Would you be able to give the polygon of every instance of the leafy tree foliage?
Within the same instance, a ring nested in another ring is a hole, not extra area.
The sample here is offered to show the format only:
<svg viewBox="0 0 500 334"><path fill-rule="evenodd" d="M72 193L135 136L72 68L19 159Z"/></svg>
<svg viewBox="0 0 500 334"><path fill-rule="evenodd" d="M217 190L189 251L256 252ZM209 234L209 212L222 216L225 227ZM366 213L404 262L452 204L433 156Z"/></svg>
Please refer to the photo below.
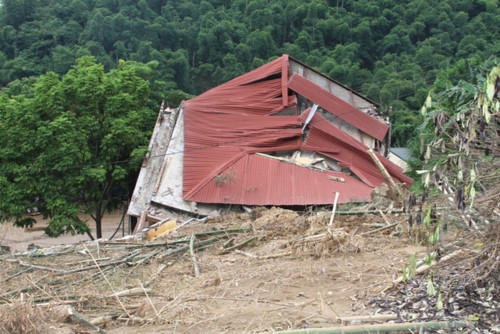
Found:
<svg viewBox="0 0 500 334"><path fill-rule="evenodd" d="M498 143L500 139L500 67L498 59L492 59L478 66L468 63L461 64L468 72L467 79L441 89L430 92L421 110L424 118L421 128L421 149L424 165L420 172L424 187L433 190L437 189L442 196L435 196L431 205L435 207L444 200L451 200L455 205L443 212L435 225L435 235L439 235L441 229L453 223L468 227L468 233L473 236L470 240L480 240L477 255L470 261L473 265L473 270L468 270L463 281L467 289L479 286L489 291L495 291L499 281L498 273L500 268L498 243L500 234L500 226L498 218L499 168L498 156L499 152ZM491 328L487 321L485 327ZM499 298L496 293L493 298Z"/></svg>
<svg viewBox="0 0 500 334"><path fill-rule="evenodd" d="M349 1L309 0L198 0L194 1L128 0L0 0L0 88L3 93L3 112L7 112L20 123L23 116L14 106L16 102L22 110L39 110L43 104L36 103L41 97L26 79L41 77L38 84L68 80L68 87L46 92L63 101L69 97L63 93L76 86L76 67L83 69L81 61L74 69L75 61L84 56L92 56L101 67L102 84L111 78L110 74L141 63L154 65L156 69L143 79L149 83L151 95L157 101L167 98L176 105L186 96L198 94L286 53L378 102L382 111L392 110L392 143L406 147L416 136L415 130L422 117L418 112L430 88L445 90L470 74L468 64L478 64L499 53L500 11L496 0L419 0ZM90 92L73 92L73 96L81 96L80 103L94 101L104 109L102 90ZM44 125L47 133L57 133L56 129L29 118L24 124L31 124L33 134L39 136L35 125ZM67 103L61 105L51 101L55 110L47 113L71 110ZM70 125L79 117L73 118L69 114L59 122ZM15 166L23 166L24 154ZM17 177L9 175L9 183Z"/></svg>
<svg viewBox="0 0 500 334"><path fill-rule="evenodd" d="M150 104L151 91L149 81L154 75L155 63L146 64L120 61L117 68L106 73L102 65L97 63L94 57L84 56L62 77L53 72L41 76L32 84L15 82L2 91L0 98L0 141L4 144L0 148L0 187L4 190L0 206L1 219L14 218L18 225L32 224L31 220L23 218L26 209L34 202L41 213L51 219L45 233L55 236L65 233L90 233L90 227L78 217L82 210L91 215L96 224L97 238L101 237L101 221L105 212L116 207L123 198L119 196L131 191L129 182L143 158L155 117L156 107Z"/></svg>
<svg viewBox="0 0 500 334"><path fill-rule="evenodd" d="M107 70L119 67L119 59L147 62L157 60L161 64L154 80L166 82L165 86L195 94L220 83L221 79L232 78L283 53L287 53L318 68L327 68L329 75L381 104L384 110L402 100L404 109L416 111L423 102L426 94L418 93L411 98L410 82L417 86L417 91L428 91L441 70L447 70L462 59L476 58L483 61L499 51L499 30L490 28L500 25L499 7L496 1L418 0L401 1L391 0L376 2L365 0L328 1L324 0L289 1L237 0L170 1L148 0L135 1L27 0L1 0L0 13L0 87L22 77L42 75L50 70L63 75L79 56L92 54ZM371 74L362 78L351 77L367 71ZM406 143L406 138L394 138L394 142ZM400 87L399 92L389 91L395 87ZM228 55L236 56L236 64ZM176 61L168 61L171 54Z"/></svg>
<svg viewBox="0 0 500 334"><path fill-rule="evenodd" d="M498 117L500 113L499 93L500 89L500 68L498 60L493 59L479 66L468 64L469 76L467 80L461 80L456 86L450 86L439 92L431 92L421 110L424 118L421 128L423 158L430 168L424 172L425 184L429 185L433 180L440 184L446 189L451 188L462 193L462 202L457 203L457 207L464 209L464 200L468 200L472 207L478 186L484 191L496 186L497 170L496 163L489 157L498 155L497 145L499 138ZM478 171L490 173L492 175L478 175ZM439 175L447 175L445 180ZM492 167L491 162L495 168L484 168L487 166Z"/></svg>

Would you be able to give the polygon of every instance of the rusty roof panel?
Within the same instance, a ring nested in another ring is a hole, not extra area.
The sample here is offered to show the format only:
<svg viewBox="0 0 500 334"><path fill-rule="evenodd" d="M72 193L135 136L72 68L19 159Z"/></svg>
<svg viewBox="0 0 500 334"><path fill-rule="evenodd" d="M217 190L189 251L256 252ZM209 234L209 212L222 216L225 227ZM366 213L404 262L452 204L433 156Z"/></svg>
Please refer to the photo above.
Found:
<svg viewBox="0 0 500 334"><path fill-rule="evenodd" d="M384 139L388 131L389 127L375 118L363 112L352 105L331 94L319 86L297 74L293 74L288 82L289 88L312 101L331 113L337 117L354 126L365 133L381 141Z"/></svg>
<svg viewBox="0 0 500 334"><path fill-rule="evenodd" d="M245 152L275 150L282 147L296 148L300 146L302 133L300 127L300 122L296 116L265 116L257 115L221 113L207 113L202 111L190 109L185 115L185 144L183 176L184 180L183 189L184 198L191 199L192 194L198 190L206 181L215 176L224 165Z"/></svg>
<svg viewBox="0 0 500 334"><path fill-rule="evenodd" d="M247 154L221 172L208 182L189 199L197 202L256 205L307 205L316 204L321 205L332 204L335 191L339 193L339 204L354 201L362 202L369 201L372 188L343 173L319 171L274 159L253 154Z"/></svg>
<svg viewBox="0 0 500 334"><path fill-rule="evenodd" d="M237 111L240 114L245 114L264 115L271 114L274 110L279 111L283 109L281 93L281 79L274 79L257 82L251 85L233 86L223 85L217 89L213 89L193 99L186 101L184 106L185 110L201 110L204 112L233 113ZM294 105L294 96L290 96L288 104Z"/></svg>
<svg viewBox="0 0 500 334"><path fill-rule="evenodd" d="M331 204L334 190L340 192L340 202L347 202L353 199L370 201L370 188L383 182L376 168L366 152L367 147L334 126L319 114L315 115L308 127L308 134L303 141L302 126L306 116L282 116L274 115L285 109L295 106L297 102L296 94L288 94L288 84L296 91L343 119L347 119L363 131L378 138L387 132L387 126L320 88L314 92L315 85L294 75L287 82L289 68L288 57L285 56L208 91L184 103L184 133L183 198L194 202L257 205L296 205ZM337 160L345 166L353 166L352 170L365 184L344 173L320 172L267 157L258 156L253 153L293 150L314 150ZM388 168L399 180L401 175L396 169ZM331 181L343 177L345 182ZM355 122L369 122L360 125ZM348 110L349 117L343 114Z"/></svg>
<svg viewBox="0 0 500 334"><path fill-rule="evenodd" d="M288 90L287 83L288 81L289 63L288 55L283 55L283 57L281 57L282 61L281 68L282 66L281 73L281 77L282 97L283 107L288 107L289 103L288 96Z"/></svg>
<svg viewBox="0 0 500 334"><path fill-rule="evenodd" d="M367 152L369 148L351 137L333 125L321 115L315 114L309 124L309 131L304 144L310 149L314 148L326 155L340 162L343 167L347 167L361 179L369 185L375 187L384 182L384 180L375 164ZM402 169L388 159L376 153L379 159L391 176L400 182L411 184L413 180L405 175ZM306 120L307 112L300 117L301 120Z"/></svg>

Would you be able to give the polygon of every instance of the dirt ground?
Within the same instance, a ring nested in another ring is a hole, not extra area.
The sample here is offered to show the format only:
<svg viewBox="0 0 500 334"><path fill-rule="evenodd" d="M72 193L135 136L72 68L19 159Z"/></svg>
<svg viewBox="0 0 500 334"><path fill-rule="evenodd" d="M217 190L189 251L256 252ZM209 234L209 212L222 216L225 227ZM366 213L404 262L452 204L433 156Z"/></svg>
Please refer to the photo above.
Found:
<svg viewBox="0 0 500 334"><path fill-rule="evenodd" d="M32 229L17 228L6 224L0 224L0 244L11 248L11 253L17 253L24 252L33 247L44 248L56 245L77 243L90 240L87 235L63 235L57 238L51 238L44 234L43 228L47 225L47 220L40 215L32 216L37 222ZM115 234L115 239L128 234L128 223L126 217L124 217L125 225L120 225L123 215L122 211L116 211L104 216L102 230L103 238L108 239ZM82 219L87 222L92 229L92 233L95 237L95 229L91 217L82 215Z"/></svg>
<svg viewBox="0 0 500 334"><path fill-rule="evenodd" d="M85 236L67 237L52 239L43 236L43 232L30 232L0 225L1 244L10 246L13 253L0 255L0 318L4 323L0 333L23 327L25 333L92 333L98 331L117 334L146 333L269 333L292 329L329 327L359 323L366 316L382 315L382 310L370 307L369 299L392 285L393 280L401 275L402 269L412 255L419 259L425 257L426 250L404 235L404 216L400 214L372 214L337 216L328 229L332 212L324 211L303 213L277 208L270 208L247 214L235 214L185 225L172 234L150 241L122 238L120 229L115 240L88 243ZM112 235L118 227L122 215L118 212L105 218L104 237ZM95 324L94 330L75 316L69 316L70 311ZM192 235L196 236L193 258L187 246ZM29 244L43 248L27 252ZM200 271L197 277L195 263ZM18 314L32 314L26 317ZM380 227L390 227L379 231Z"/></svg>

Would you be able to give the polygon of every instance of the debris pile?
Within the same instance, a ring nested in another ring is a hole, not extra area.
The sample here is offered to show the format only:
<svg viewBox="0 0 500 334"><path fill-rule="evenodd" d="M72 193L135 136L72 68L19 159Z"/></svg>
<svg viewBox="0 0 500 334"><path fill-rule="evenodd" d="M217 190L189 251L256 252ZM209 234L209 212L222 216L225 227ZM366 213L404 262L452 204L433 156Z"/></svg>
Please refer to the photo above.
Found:
<svg viewBox="0 0 500 334"><path fill-rule="evenodd" d="M468 328L470 333L500 333L500 302L496 296L497 291L483 287L477 287L471 277L463 274L472 269L470 262L463 259L454 263L442 266L430 277L423 275L417 276L397 286L397 288L382 296L370 298L370 305L377 308L382 312L390 312L398 315L398 322L433 321L449 321L459 319L465 319L469 321ZM470 260L470 256L464 259Z"/></svg>
<svg viewBox="0 0 500 334"><path fill-rule="evenodd" d="M132 237L112 241L104 240L32 250L23 253L0 255L1 270L0 317L0 332L43 333L55 329L59 332L102 332L125 326L158 326L162 329L192 331L220 332L224 327L228 332L244 332L253 318L241 318L240 310L260 319L251 327L253 331L269 332L297 328L308 328L342 324L346 314L338 314L335 308L350 309L353 314L391 317L391 322L411 321L404 315L417 312L406 307L419 301L394 306L387 288L380 300L366 298L378 293L401 272L401 268L408 258L408 252L397 253L397 249L411 243L401 233L407 221L401 210L375 210L361 214L353 208L347 211L330 212L323 210L300 212L273 207L256 209L249 213L237 213L203 220L177 221L172 222L167 219ZM463 321L467 311L450 315L449 320ZM429 311L432 316L420 317L422 321L445 319ZM409 281L405 285L418 296L420 287L411 287ZM203 327L210 318L211 329ZM389 320L379 320L375 323L384 324Z"/></svg>

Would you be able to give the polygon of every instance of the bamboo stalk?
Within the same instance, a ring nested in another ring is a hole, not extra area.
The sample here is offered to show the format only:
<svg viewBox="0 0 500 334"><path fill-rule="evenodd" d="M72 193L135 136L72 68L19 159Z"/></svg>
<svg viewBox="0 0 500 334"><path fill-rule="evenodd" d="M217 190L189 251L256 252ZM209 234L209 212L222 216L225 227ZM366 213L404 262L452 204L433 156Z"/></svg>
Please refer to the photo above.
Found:
<svg viewBox="0 0 500 334"><path fill-rule="evenodd" d="M135 295L142 295L148 292L150 292L153 290L149 288L140 287L142 288L133 288L116 292L108 296L109 297L123 297Z"/></svg>
<svg viewBox="0 0 500 334"><path fill-rule="evenodd" d="M161 254L161 258L163 258L180 253L185 251L189 249L189 244L188 246L184 246L176 248L165 252ZM220 237L216 237L214 238L209 239L196 243L195 242L194 248L196 249L216 242L222 238Z"/></svg>
<svg viewBox="0 0 500 334"><path fill-rule="evenodd" d="M58 304L67 302L71 303L73 300L77 302L81 296L71 295L55 295L53 296L48 294L44 294L47 296L41 297L36 297L31 299L33 303L37 304L35 305L40 305L41 302L46 302L56 300Z"/></svg>
<svg viewBox="0 0 500 334"><path fill-rule="evenodd" d="M398 193L400 197L404 197L402 193L395 183L393 179L387 171L386 169L380 161L372 149L369 149L367 152L370 156L381 173L384 179L392 190L397 192Z"/></svg>
<svg viewBox="0 0 500 334"><path fill-rule="evenodd" d="M155 281L157 277L167 266L166 264L162 264L156 271L153 277L149 277L151 278L145 283L144 284L145 287L148 287L151 283Z"/></svg>
<svg viewBox="0 0 500 334"><path fill-rule="evenodd" d="M191 237L189 248L192 262L193 262L194 272L195 277L197 277L200 275L199 268L196 257L195 258L194 247L194 242L196 238L194 234Z"/></svg>
<svg viewBox="0 0 500 334"><path fill-rule="evenodd" d="M227 248L233 246L234 244L234 242L235 238L233 237L229 239L222 245L223 248Z"/></svg>
<svg viewBox="0 0 500 334"><path fill-rule="evenodd" d="M388 220L384 213L380 210L379 211L379 212L386 224L388 226L391 224Z"/></svg>
<svg viewBox="0 0 500 334"><path fill-rule="evenodd" d="M57 305L64 305L77 304L81 302L80 300L58 300L57 303ZM36 299L32 301L34 301L37 307L54 306L54 301L49 301L42 303L38 303ZM46 298L45 300L47 300Z"/></svg>
<svg viewBox="0 0 500 334"><path fill-rule="evenodd" d="M22 262L24 261L19 261L19 265L26 267L30 269L37 269L39 270L52 272L60 274L67 274L68 272L68 271L49 267L33 265L28 263Z"/></svg>
<svg viewBox="0 0 500 334"><path fill-rule="evenodd" d="M226 254L234 250L236 250L241 248L257 239L257 237L252 237L238 244L231 247L227 248L220 252L220 254Z"/></svg>
<svg viewBox="0 0 500 334"><path fill-rule="evenodd" d="M94 269L98 269L109 266L121 264L126 262L138 255L141 251L139 249L128 256L120 260L113 261L97 264L97 262L93 265L88 266L74 269L70 270L63 270L49 267L33 265L19 260L19 265L26 267L30 269L35 269L39 270L52 272L56 273L60 275L64 275L84 271ZM90 252L89 250L89 254L91 254Z"/></svg>
<svg viewBox="0 0 500 334"><path fill-rule="evenodd" d="M197 233L195 235L196 237L209 236L217 235L222 234L244 233L247 233L251 231L250 228L239 228L235 229L227 229L223 230L209 231Z"/></svg>
<svg viewBox="0 0 500 334"><path fill-rule="evenodd" d="M327 234L326 233L323 233L319 234L307 236L300 237L298 240L305 242L316 241L320 241L324 240L327 236Z"/></svg>
<svg viewBox="0 0 500 334"><path fill-rule="evenodd" d="M414 323L392 324L359 325L353 326L347 326L328 328L314 328L279 331L274 333L281 334L356 334L379 333L409 332L413 331L418 332L421 330L453 329L466 327L468 323L464 321L451 321L447 322L443 321L444 322L426 322Z"/></svg>
<svg viewBox="0 0 500 334"><path fill-rule="evenodd" d="M73 311L71 307L68 307L68 314L70 315L80 322L88 327L92 328L92 330L96 331L101 334L105 334L105 331L103 330L99 327L93 324L89 321L87 320L81 315Z"/></svg>
<svg viewBox="0 0 500 334"><path fill-rule="evenodd" d="M145 290L152 290L150 289L145 289L145 288L140 280L138 280L139 283L145 294L147 299L153 310L154 311L157 318L160 316L157 310L148 294L148 291Z"/></svg>
<svg viewBox="0 0 500 334"><path fill-rule="evenodd" d="M363 223L362 226L377 228L383 227L387 226L387 225L380 223Z"/></svg>
<svg viewBox="0 0 500 334"><path fill-rule="evenodd" d="M381 210L376 209L378 210L374 210L354 211L337 211L336 215L356 215L373 214L388 213L404 213L402 209Z"/></svg>
<svg viewBox="0 0 500 334"><path fill-rule="evenodd" d="M3 301L9 304L11 304L11 302L7 299L1 296L0 297L0 301ZM0 304L2 304L1 302Z"/></svg>
<svg viewBox="0 0 500 334"><path fill-rule="evenodd" d="M329 229L330 227L333 223L334 217L336 210L337 203L339 195L339 193L337 192L335 192L334 202L333 204L331 217L328 225Z"/></svg>
<svg viewBox="0 0 500 334"><path fill-rule="evenodd" d="M252 258L261 260L272 259L285 256L288 256L292 254L292 252L287 252L275 254L266 255L264 256L260 256L250 253L239 250L235 250L236 253L244 255Z"/></svg>
<svg viewBox="0 0 500 334"><path fill-rule="evenodd" d="M384 230L389 229L398 225L400 223L398 222L399 223L394 223L390 225L379 228L372 231L366 232L361 234L361 236L364 236L373 234Z"/></svg>
<svg viewBox="0 0 500 334"><path fill-rule="evenodd" d="M32 270L34 268L29 267L28 268L21 271L6 278L4 281L5 282L9 281L11 279L21 275Z"/></svg>
<svg viewBox="0 0 500 334"><path fill-rule="evenodd" d="M151 252L140 258L141 259L136 262L136 265L139 265L143 263L149 259L157 254L158 254L163 250L159 249L158 249Z"/></svg>
<svg viewBox="0 0 500 334"><path fill-rule="evenodd" d="M362 323L366 322L383 321L397 320L398 318L398 314L374 314L376 315L360 316L349 316L344 317L340 316L337 319L338 322L345 323L356 321L362 322Z"/></svg>
<svg viewBox="0 0 500 334"><path fill-rule="evenodd" d="M114 316L108 315L104 315L106 316L100 316L93 319L89 322L96 326L100 325L104 325L109 322L112 321ZM116 316L115 317L116 319Z"/></svg>

